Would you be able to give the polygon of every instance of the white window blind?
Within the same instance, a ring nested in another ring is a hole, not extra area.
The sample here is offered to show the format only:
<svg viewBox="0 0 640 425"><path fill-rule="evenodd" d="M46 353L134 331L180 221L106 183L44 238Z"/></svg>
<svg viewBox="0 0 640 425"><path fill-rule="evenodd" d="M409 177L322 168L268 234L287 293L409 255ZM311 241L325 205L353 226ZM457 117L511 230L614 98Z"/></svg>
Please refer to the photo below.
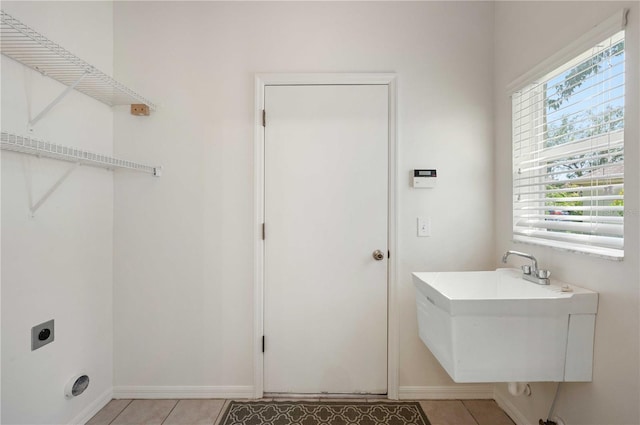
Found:
<svg viewBox="0 0 640 425"><path fill-rule="evenodd" d="M513 231L515 240L552 246L614 257L623 257L624 199L624 119L625 71L624 31L621 31L556 69L536 82L528 85L512 95L513 151Z"/></svg>

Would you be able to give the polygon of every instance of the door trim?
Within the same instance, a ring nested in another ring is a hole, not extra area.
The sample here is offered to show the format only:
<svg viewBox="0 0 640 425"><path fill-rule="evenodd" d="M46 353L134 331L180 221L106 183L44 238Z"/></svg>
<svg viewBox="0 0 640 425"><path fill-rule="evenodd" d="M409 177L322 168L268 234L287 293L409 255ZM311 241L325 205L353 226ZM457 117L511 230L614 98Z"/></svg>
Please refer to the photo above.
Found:
<svg viewBox="0 0 640 425"><path fill-rule="evenodd" d="M253 231L254 243L254 331L253 336L254 398L262 398L264 393L264 358L262 350L262 340L264 328L264 242L262 238L262 225L264 218L264 128L262 124L262 112L264 108L265 86L276 85L387 85L389 96L389 144L388 159L389 163L388 224L388 244L391 255L388 259L388 295L387 388L388 399L398 399L399 336L397 298L398 294L397 263L398 254L397 243L397 165L398 161L397 150L397 98L396 75L389 73L365 73L361 74L255 74L254 145L254 225Z"/></svg>

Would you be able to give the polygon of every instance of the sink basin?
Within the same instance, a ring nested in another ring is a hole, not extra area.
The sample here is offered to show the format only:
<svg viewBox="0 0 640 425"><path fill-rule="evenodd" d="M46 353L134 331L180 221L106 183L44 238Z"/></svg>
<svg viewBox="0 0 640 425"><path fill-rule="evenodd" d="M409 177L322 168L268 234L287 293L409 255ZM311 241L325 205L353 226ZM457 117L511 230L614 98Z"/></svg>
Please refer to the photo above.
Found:
<svg viewBox="0 0 640 425"><path fill-rule="evenodd" d="M551 279L551 285L539 285L523 280L519 269L499 269L490 271L413 273L416 295L419 333L420 337L456 383L480 382L592 381L593 343L598 300L597 293L569 284L571 292L564 292L562 288L566 283Z"/></svg>

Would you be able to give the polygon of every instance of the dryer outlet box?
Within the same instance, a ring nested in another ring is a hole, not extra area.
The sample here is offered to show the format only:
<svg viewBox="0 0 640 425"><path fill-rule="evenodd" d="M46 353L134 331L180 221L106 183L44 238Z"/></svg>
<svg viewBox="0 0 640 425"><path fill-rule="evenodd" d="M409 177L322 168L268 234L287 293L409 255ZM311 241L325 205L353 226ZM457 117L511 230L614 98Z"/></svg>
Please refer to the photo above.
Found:
<svg viewBox="0 0 640 425"><path fill-rule="evenodd" d="M42 347L54 341L54 320L52 319L48 321L37 325L31 328L31 350L33 351Z"/></svg>

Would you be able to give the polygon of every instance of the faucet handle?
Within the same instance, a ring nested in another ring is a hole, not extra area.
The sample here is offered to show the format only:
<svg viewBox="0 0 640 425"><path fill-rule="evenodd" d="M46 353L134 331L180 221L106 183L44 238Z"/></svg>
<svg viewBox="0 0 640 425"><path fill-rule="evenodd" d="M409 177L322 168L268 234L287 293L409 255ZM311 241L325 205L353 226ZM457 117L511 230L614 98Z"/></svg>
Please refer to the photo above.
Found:
<svg viewBox="0 0 640 425"><path fill-rule="evenodd" d="M529 275L531 274L531 266L529 265L522 265L521 268L524 274Z"/></svg>
<svg viewBox="0 0 640 425"><path fill-rule="evenodd" d="M549 270L538 269L540 270L537 271L537 277L541 279L547 279L550 277L551 273Z"/></svg>

